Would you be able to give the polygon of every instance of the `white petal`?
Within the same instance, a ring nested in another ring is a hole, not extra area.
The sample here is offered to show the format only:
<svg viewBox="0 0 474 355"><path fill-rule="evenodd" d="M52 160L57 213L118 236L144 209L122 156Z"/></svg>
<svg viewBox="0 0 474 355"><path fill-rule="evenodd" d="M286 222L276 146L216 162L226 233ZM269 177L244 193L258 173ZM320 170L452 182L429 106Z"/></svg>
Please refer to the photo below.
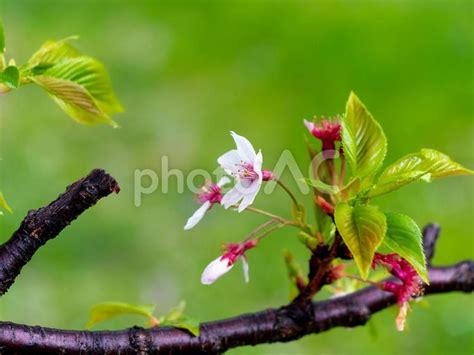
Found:
<svg viewBox="0 0 474 355"><path fill-rule="evenodd" d="M239 135L232 131L231 130L231 134L236 144L238 153L245 161L249 162L253 162L255 159L256 155L255 150L249 140L244 137Z"/></svg>
<svg viewBox="0 0 474 355"><path fill-rule="evenodd" d="M226 176L224 176L217 182L217 186L222 187L226 185L231 182L230 178Z"/></svg>
<svg viewBox="0 0 474 355"><path fill-rule="evenodd" d="M224 195L221 201L221 203L225 209L226 209L234 205L244 197L244 194L240 192L236 185L229 191Z"/></svg>
<svg viewBox="0 0 474 355"><path fill-rule="evenodd" d="M314 123L306 120L305 118L304 120L304 125L306 126L310 133L312 133L312 132L314 128Z"/></svg>
<svg viewBox="0 0 474 355"><path fill-rule="evenodd" d="M247 258L244 254L242 257L243 273L244 275L244 279L247 284L249 281L249 266Z"/></svg>
<svg viewBox="0 0 474 355"><path fill-rule="evenodd" d="M246 209L248 206L252 204L256 197L260 189L261 183L262 185L262 180L258 180L253 184L254 186L253 192L249 193L244 196L242 201L239 206L238 211L239 213Z"/></svg>
<svg viewBox="0 0 474 355"><path fill-rule="evenodd" d="M237 150L234 149L225 153L221 156L219 157L217 161L228 174L232 175L238 167L239 163L240 165L242 161L242 159Z"/></svg>
<svg viewBox="0 0 474 355"><path fill-rule="evenodd" d="M184 228L184 230L188 230L194 227L204 216L211 206L211 202L207 201L202 204L202 205L188 220Z"/></svg>
<svg viewBox="0 0 474 355"><path fill-rule="evenodd" d="M226 273L232 269L233 265L229 265L229 261L227 258L222 260L222 256L220 256L210 263L205 269L202 274L201 279L201 283L205 285L211 284Z"/></svg>

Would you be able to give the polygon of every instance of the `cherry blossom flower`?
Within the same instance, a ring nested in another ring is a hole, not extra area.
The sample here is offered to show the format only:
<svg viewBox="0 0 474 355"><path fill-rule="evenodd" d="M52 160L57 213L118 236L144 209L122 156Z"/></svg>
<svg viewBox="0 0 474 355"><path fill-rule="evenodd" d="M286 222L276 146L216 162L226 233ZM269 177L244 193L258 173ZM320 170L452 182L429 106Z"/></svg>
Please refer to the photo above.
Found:
<svg viewBox="0 0 474 355"><path fill-rule="evenodd" d="M393 293L396 297L400 310L399 314L396 320L396 326L399 331L403 331L408 310L409 310L409 301L415 297L422 295L422 282L415 269L404 259L397 254L394 253L385 255L376 253L373 262L373 268L377 264L384 266L391 274L402 282L385 281L382 286L385 291Z"/></svg>
<svg viewBox="0 0 474 355"><path fill-rule="evenodd" d="M322 141L322 151L331 150L335 150L335 142L341 140L341 125L338 118L337 118L333 120L327 120L325 119L321 120L319 125L305 119L304 122L305 125L311 134Z"/></svg>
<svg viewBox="0 0 474 355"><path fill-rule="evenodd" d="M217 184L207 183L197 195L197 201L201 206L188 220L184 228L186 230L193 228L204 216L207 211L212 208L215 203L221 203L222 197L222 187L230 182L230 179L227 177L222 177Z"/></svg>
<svg viewBox="0 0 474 355"><path fill-rule="evenodd" d="M257 244L257 240L251 240L241 243L231 243L226 246L226 252L221 256L211 262L204 270L201 277L201 284L208 285L214 283L219 278L232 269L236 261L240 259L242 260L244 277L245 282L249 283L249 267L247 258L245 252L250 249L255 247Z"/></svg>
<svg viewBox="0 0 474 355"><path fill-rule="evenodd" d="M269 171L262 170L263 157L261 151L257 153L252 145L246 138L239 135L234 132L230 132L236 144L237 149L232 150L224 154L218 158L218 162L227 173L235 178L236 182L234 186L222 199L221 203L226 209L239 203L238 212L240 212L252 204L261 187L263 181L274 179L273 174Z"/></svg>

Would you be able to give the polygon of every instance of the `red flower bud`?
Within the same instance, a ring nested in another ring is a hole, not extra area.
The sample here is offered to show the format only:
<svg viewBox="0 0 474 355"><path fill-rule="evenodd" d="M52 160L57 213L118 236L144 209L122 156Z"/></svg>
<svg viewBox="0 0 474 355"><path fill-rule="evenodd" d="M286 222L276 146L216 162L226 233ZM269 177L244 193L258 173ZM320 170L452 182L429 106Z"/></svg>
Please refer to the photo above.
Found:
<svg viewBox="0 0 474 355"><path fill-rule="evenodd" d="M326 214L331 215L334 213L334 206L323 198L322 196L318 195L316 198L316 202L323 210Z"/></svg>

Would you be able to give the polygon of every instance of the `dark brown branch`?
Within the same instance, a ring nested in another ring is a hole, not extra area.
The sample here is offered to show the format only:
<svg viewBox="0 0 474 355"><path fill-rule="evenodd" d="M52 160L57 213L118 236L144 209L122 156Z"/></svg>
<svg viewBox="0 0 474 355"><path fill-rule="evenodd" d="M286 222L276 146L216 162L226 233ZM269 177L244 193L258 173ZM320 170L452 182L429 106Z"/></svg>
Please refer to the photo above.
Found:
<svg viewBox="0 0 474 355"><path fill-rule="evenodd" d="M54 238L68 225L87 209L95 204L98 200L114 191L118 193L119 189L116 180L102 170L97 169L92 171L89 175L69 186L64 193L47 206L36 210L31 210L21 224L19 228L7 242L0 246L0 296L5 294L23 268L39 248L48 241Z"/></svg>
<svg viewBox="0 0 474 355"><path fill-rule="evenodd" d="M353 327L365 324L373 314L393 305L396 301L393 295L372 287L340 298L315 303L311 305L309 317L290 305L277 309L269 309L258 313L248 314L224 320L202 324L200 337L194 337L185 331L173 328L161 328L145 329L136 327L119 331L103 331L97 332L60 330L22 325L6 322L0 322L0 342L3 346L2 353L16 353L53 354L65 353L72 354L217 354L234 347L267 343L292 341L308 334L319 333L335 327ZM431 283L426 289L425 295L455 291L472 292L474 287L474 262L466 261L450 267L430 268L429 273Z"/></svg>
<svg viewBox="0 0 474 355"><path fill-rule="evenodd" d="M423 230L423 246L427 264L431 264L431 261L434 256L435 250L435 246L439 236L440 232L440 226L437 224L427 224Z"/></svg>
<svg viewBox="0 0 474 355"><path fill-rule="evenodd" d="M231 348L262 343L285 342L297 339L308 334L317 333L336 327L352 327L364 324L375 313L388 307L396 302L394 295L376 288L370 287L361 291L339 298L316 303L306 302L302 304L295 303L276 309L269 309L258 313L242 315L234 318L202 324L200 337L194 337L185 331L173 328L161 328L145 329L137 327L119 331L103 331L97 332L62 330L15 324L10 322L0 322L0 354L64 354L215 354L224 352ZM85 210L113 191L118 192L119 188L114 179L101 170L94 170L90 175L72 185L55 201L46 207L30 212L10 240L0 247L0 294L5 293L23 267L30 259L39 247L59 234L65 227ZM466 261L453 266L429 269L430 285L426 287L425 295L455 291L472 292L474 288L474 262ZM438 229L433 227L425 229L425 250L428 260L432 257ZM328 260L335 255L328 249ZM338 254L339 248L330 248ZM315 273L317 274L320 265L316 265Z"/></svg>

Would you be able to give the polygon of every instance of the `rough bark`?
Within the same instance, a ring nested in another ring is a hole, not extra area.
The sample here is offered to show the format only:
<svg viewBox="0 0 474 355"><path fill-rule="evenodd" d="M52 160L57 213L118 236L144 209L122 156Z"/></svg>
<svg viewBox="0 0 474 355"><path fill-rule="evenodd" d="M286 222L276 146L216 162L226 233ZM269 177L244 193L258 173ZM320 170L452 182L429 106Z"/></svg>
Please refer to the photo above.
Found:
<svg viewBox="0 0 474 355"><path fill-rule="evenodd" d="M48 241L54 238L68 225L87 209L96 204L99 199L108 195L112 192L119 192L119 187L115 179L102 170L96 168L88 175L68 187L65 192L47 206L36 210L30 210L18 229L7 242L0 246L0 296L5 294L23 268L38 249Z"/></svg>

